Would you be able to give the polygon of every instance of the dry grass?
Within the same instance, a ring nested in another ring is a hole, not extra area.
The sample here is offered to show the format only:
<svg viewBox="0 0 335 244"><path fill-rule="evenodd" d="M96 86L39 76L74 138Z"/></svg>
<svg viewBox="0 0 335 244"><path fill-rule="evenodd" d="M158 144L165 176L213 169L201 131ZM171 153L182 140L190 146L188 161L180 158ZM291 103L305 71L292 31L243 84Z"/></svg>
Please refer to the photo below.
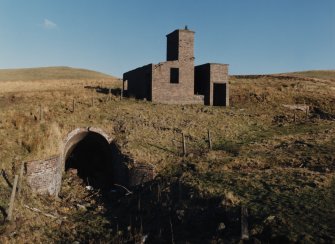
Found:
<svg viewBox="0 0 335 244"><path fill-rule="evenodd" d="M72 80L87 79L103 79L114 78L105 74L93 71L82 69L67 67L44 67L42 68L37 68L15 69L0 69L0 81L20 81L53 80L58 79L56 80L68 79Z"/></svg>
<svg viewBox="0 0 335 244"><path fill-rule="evenodd" d="M313 70L309 71L305 71L299 72L288 73L288 75L292 75L301 77L305 77L321 79L325 79L335 81L335 70Z"/></svg>
<svg viewBox="0 0 335 244"><path fill-rule="evenodd" d="M84 86L116 88L121 85L114 79L27 81L0 82L0 156L1 168L7 172L11 180L21 161L42 159L61 152L63 140L69 132L75 128L92 126L101 128L122 146L122 151L139 161L155 165L159 174L171 176L177 175L202 194L213 196L222 196L232 205L244 204L249 207L253 221L250 228L253 237L262 238L271 226L271 235L276 236L285 235L292 241L304 240L321 241L334 240L335 231L330 221L330 216L335 213L334 205L326 206L333 198L330 192L334 190L335 156L333 154L335 146L335 123L332 119L335 114L335 85L333 81L320 82L270 78L240 79L234 77L230 80L232 108L209 107L198 105L164 105L130 99L119 100L118 96L113 96L110 102L106 94L94 92ZM311 105L311 112L306 119L305 112L297 111L297 122L293 122L294 112L285 108L282 104L303 104ZM33 222L27 210L17 207L21 220L32 229L45 225L43 221ZM23 237L18 229L11 225L5 231L7 240L16 241ZM189 155L186 159L180 158L181 146L181 132L186 133ZM0 206L5 207L9 193L8 187L1 178L1 188ZM208 152L206 141L207 128L211 130L214 150ZM40 199L28 197L28 201L48 211L48 207ZM45 233L38 237L27 237L31 240L47 240ZM39 104L43 107L43 121L39 121ZM18 232L16 237L8 238L12 228ZM76 99L76 110L72 112L72 99ZM95 96L95 107L91 106L91 97Z"/></svg>

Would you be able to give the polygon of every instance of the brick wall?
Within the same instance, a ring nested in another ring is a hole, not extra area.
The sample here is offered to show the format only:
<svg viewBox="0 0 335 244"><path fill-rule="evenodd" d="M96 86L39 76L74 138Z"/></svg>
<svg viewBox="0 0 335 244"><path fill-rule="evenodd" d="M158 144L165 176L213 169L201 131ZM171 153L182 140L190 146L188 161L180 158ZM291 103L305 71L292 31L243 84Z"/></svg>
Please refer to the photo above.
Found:
<svg viewBox="0 0 335 244"><path fill-rule="evenodd" d="M229 106L229 95L228 72L228 65L224 64L216 64L209 63L201 65L195 67L195 92L204 95L205 105L216 105L214 99L214 95L216 92L216 96L220 96L220 100L221 99L225 100L219 105ZM214 87L218 85L215 84L220 84L225 87L223 87L222 91L214 90Z"/></svg>
<svg viewBox="0 0 335 244"><path fill-rule="evenodd" d="M196 103L203 104L203 96L194 96L194 73L193 68L189 64L181 63L178 61L168 61L154 66L152 77L153 78L152 87L152 101L171 104L192 104ZM179 68L179 83L170 83L170 72L171 68Z"/></svg>
<svg viewBox="0 0 335 244"><path fill-rule="evenodd" d="M166 60L169 61L173 61L178 60L179 41L179 35L177 31L175 31L171 33L167 35L166 34L167 40L167 53Z"/></svg>
<svg viewBox="0 0 335 244"><path fill-rule="evenodd" d="M184 62L188 62L192 63L192 67L194 63L194 33L193 31L185 30L177 30L178 34L179 34L178 53L178 60L184 63Z"/></svg>
<svg viewBox="0 0 335 244"><path fill-rule="evenodd" d="M225 85L225 89L221 94L225 101L223 102L224 106L229 106L229 92L228 73L228 65L226 64L210 64L210 79L211 83L210 92L210 104L213 105L217 105L214 101L214 84L223 84Z"/></svg>
<svg viewBox="0 0 335 244"><path fill-rule="evenodd" d="M154 65L152 76L152 101L164 103L185 104L203 103L203 96L198 96L194 95L194 32L187 30L177 30L167 35L167 62L164 62ZM171 68L179 68L179 83L171 83L170 80Z"/></svg>
<svg viewBox="0 0 335 244"><path fill-rule="evenodd" d="M146 98L148 100L156 102L172 104L199 104L229 106L228 68L228 65L222 64L206 64L194 67L194 32L189 30L176 30L167 35L167 61L154 65L150 64L128 72L124 74L123 78L128 81L128 95L140 99ZM179 78L176 82L170 79L172 74L179 73ZM171 69L179 69L175 72L171 72Z"/></svg>
<svg viewBox="0 0 335 244"><path fill-rule="evenodd" d="M43 194L57 195L61 187L62 169L60 160L60 156L54 156L54 157L44 160L33 161L26 163L26 179L28 184L32 189L35 192Z"/></svg>
<svg viewBox="0 0 335 244"><path fill-rule="evenodd" d="M129 169L129 186L136 186L149 181L153 180L155 175L154 168L151 164L143 163L135 163L134 166Z"/></svg>
<svg viewBox="0 0 335 244"><path fill-rule="evenodd" d="M61 188L62 173L64 172L65 167L64 162L66 158L76 145L78 143L90 132L97 133L104 137L108 143L110 152L112 155L110 163L112 168L111 175L111 179L113 180L113 184L116 183L127 186L133 186L153 179L154 175L154 168L151 164L138 163L133 159L122 153L118 145L113 142L110 137L98 128L77 128L68 134L67 138L64 141L64 150L62 155L52 157L45 160L38 160L25 163L26 172L25 173L27 183L31 188L35 192L42 194L57 195Z"/></svg>
<svg viewBox="0 0 335 244"><path fill-rule="evenodd" d="M176 30L166 36L167 38L167 61L171 61L180 60L178 61L187 60L194 60L194 32L189 30Z"/></svg>
<svg viewBox="0 0 335 244"><path fill-rule="evenodd" d="M204 95L204 104L206 105L210 105L210 65L208 64L203 64L205 65L200 65L195 67L195 72L194 70L195 76L195 84L194 91L195 89L195 94L199 94Z"/></svg>
<svg viewBox="0 0 335 244"><path fill-rule="evenodd" d="M210 66L210 78L212 82L219 83L224 83L228 81L228 65L226 64L217 64L211 63Z"/></svg>
<svg viewBox="0 0 335 244"><path fill-rule="evenodd" d="M138 99L144 99L144 98L150 101L151 101L151 88L152 72L153 66L154 65L150 64L130 71L123 74L123 80L127 80L127 95L131 97L134 97Z"/></svg>

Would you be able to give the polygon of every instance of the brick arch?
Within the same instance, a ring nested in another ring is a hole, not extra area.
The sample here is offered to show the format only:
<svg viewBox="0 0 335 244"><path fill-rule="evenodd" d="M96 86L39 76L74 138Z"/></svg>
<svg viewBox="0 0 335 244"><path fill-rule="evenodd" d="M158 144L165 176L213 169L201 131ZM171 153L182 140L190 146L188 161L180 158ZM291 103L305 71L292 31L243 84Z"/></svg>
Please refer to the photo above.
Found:
<svg viewBox="0 0 335 244"><path fill-rule="evenodd" d="M75 146L90 133L94 133L98 134L102 137L110 144L112 140L112 138L108 136L109 135L102 130L102 129L94 127L88 127L86 128L77 128L68 133L66 138L63 143L63 148L61 157L62 165L64 168L66 159L69 153L71 153Z"/></svg>
<svg viewBox="0 0 335 244"><path fill-rule="evenodd" d="M69 133L65 141L62 157L62 170L75 169L78 176L87 184L91 185L95 188L103 189L107 189L112 186L114 179L113 158L113 154L110 146L111 138L99 128L78 128Z"/></svg>
<svg viewBox="0 0 335 244"><path fill-rule="evenodd" d="M88 128L77 128L67 134L66 138L64 139L60 154L44 159L27 162L25 164L25 173L27 182L33 191L42 194L56 195L60 192L62 180L62 175L66 168L66 161L80 143L88 137L93 137L93 141L98 143L100 141L107 152L111 154L108 162L110 165L109 171L110 175L108 175L112 183L119 184L126 186L132 186L153 179L154 175L154 167L150 164L137 162L133 159L126 155L122 154L121 150L108 134L98 128L90 127Z"/></svg>

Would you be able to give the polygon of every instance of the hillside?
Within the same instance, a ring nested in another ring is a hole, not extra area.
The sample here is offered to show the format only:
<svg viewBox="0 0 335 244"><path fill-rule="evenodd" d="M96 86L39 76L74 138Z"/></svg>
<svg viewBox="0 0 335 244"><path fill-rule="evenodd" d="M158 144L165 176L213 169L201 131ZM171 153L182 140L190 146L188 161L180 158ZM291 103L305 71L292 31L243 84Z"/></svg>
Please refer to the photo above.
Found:
<svg viewBox="0 0 335 244"><path fill-rule="evenodd" d="M333 80L335 81L335 70L312 70L308 71L294 72L289 73L285 73L285 75L289 75L301 77L314 78L318 79Z"/></svg>
<svg viewBox="0 0 335 244"><path fill-rule="evenodd" d="M77 80L54 85L42 86L42 81L0 82L0 171L0 243L14 243L31 242L42 243L63 242L140 243L142 239L148 238L148 243L166 242L185 243L240 243L240 210L242 205L248 209L248 222L251 243L288 243L295 242L318 243L331 243L335 241L334 215L335 211L335 83L330 80L320 82L287 76L269 76L230 77L230 108L196 105L164 105L128 98L120 99L119 82L108 79ZM70 171L64 172L60 199L32 194L26 184L16 202L13 222L6 222L5 218L15 174L20 172L21 163L45 158L62 153L64 140L74 128L99 127L114 140L123 153L139 162L154 165L157 176L154 180L131 190L126 194L119 192L109 198L96 191L88 191L85 187L85 180ZM182 131L186 137L187 155L182 156ZM208 148L207 134L209 129L212 136L212 149ZM291 109L296 105L309 106L309 110ZM113 95L108 95L106 91L111 88ZM41 110L44 116L40 120Z"/></svg>
<svg viewBox="0 0 335 244"><path fill-rule="evenodd" d="M13 69L0 69L0 81L12 81L43 80L68 79L94 79L115 78L113 77L99 72L83 69L74 68L68 67L42 67L40 68L35 68Z"/></svg>

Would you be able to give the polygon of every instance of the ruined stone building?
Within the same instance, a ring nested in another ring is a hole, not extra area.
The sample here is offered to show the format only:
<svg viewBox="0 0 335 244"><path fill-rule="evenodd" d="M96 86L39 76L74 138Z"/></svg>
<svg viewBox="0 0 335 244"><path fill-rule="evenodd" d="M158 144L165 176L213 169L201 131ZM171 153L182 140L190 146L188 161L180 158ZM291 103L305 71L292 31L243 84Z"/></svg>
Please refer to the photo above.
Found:
<svg viewBox="0 0 335 244"><path fill-rule="evenodd" d="M156 64L149 64L127 72L123 74L124 88L128 96L155 102L173 104L200 104L222 106L229 106L228 68L227 64L208 63L194 67L194 34L196 33L185 28L176 30L167 35L167 61Z"/></svg>

